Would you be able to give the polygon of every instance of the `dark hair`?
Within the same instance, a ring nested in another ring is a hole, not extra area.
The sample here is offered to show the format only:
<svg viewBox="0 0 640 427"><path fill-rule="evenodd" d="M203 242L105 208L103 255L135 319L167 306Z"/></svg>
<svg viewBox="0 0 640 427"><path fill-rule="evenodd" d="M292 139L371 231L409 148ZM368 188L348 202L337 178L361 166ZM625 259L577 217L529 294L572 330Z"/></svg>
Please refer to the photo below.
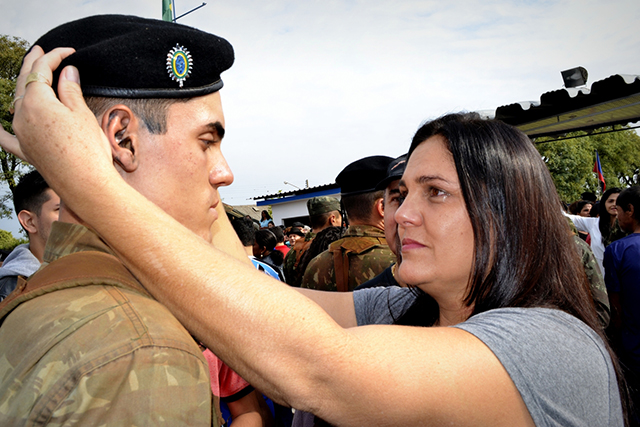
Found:
<svg viewBox="0 0 640 427"><path fill-rule="evenodd" d="M306 268L311 260L322 252L326 251L330 244L342 237L345 231L343 227L330 226L319 232L314 238L309 246L300 259L298 267L296 269L297 276L295 282L298 286L301 284Z"/></svg>
<svg viewBox="0 0 640 427"><path fill-rule="evenodd" d="M258 246L265 249L270 252L266 255L269 256L269 254L276 265L282 265L284 258L284 254L278 250L274 250L277 243L276 235L271 231L274 229L260 229L255 232L255 241Z"/></svg>
<svg viewBox="0 0 640 427"><path fill-rule="evenodd" d="M266 219L271 220L272 218L269 214L267 210L262 210L261 213L261 220L265 220Z"/></svg>
<svg viewBox="0 0 640 427"><path fill-rule="evenodd" d="M312 229L321 229L326 226L331 215L339 216L339 211L335 210L335 211L326 212L318 215L309 216L310 225Z"/></svg>
<svg viewBox="0 0 640 427"><path fill-rule="evenodd" d="M365 222L371 220L373 207L376 201L384 196L384 190L377 191L353 195L345 195L341 197L341 202L345 209L350 222L357 221Z"/></svg>
<svg viewBox="0 0 640 427"><path fill-rule="evenodd" d="M596 202L596 197L594 193L592 192L583 192L581 195L581 199L585 201L587 201L593 204Z"/></svg>
<svg viewBox="0 0 640 427"><path fill-rule="evenodd" d="M40 215L42 209L42 205L47 202L50 198L46 192L50 187L41 175L36 169L22 176L22 177L17 185L13 188L12 192L15 211L16 215L23 210L31 212L38 216Z"/></svg>
<svg viewBox="0 0 640 427"><path fill-rule="evenodd" d="M245 217L241 218L237 218L232 221L232 225L237 235L243 246L252 246L255 241L255 235L256 231L253 225L253 221Z"/></svg>
<svg viewBox="0 0 640 427"><path fill-rule="evenodd" d="M97 97L86 96L85 103L97 118L114 105L122 104L130 108L135 115L141 119L148 131L152 134L165 134L167 130L166 118L169 107L174 104L187 102L192 98L119 98Z"/></svg>
<svg viewBox="0 0 640 427"><path fill-rule="evenodd" d="M589 204L593 206L594 203L590 201L585 200L581 200L573 203L568 208L570 213L575 215L579 215L585 205Z"/></svg>
<svg viewBox="0 0 640 427"><path fill-rule="evenodd" d="M453 158L465 203L474 234L474 255L465 303L473 308L472 315L502 307L545 307L559 309L576 317L588 325L600 336L608 350L617 373L623 405L627 402L623 378L616 358L612 352L599 322L587 279L566 220L559 209L549 209L561 204L549 172L540 155L527 136L515 128L496 120L483 120L476 113L447 115L423 125L414 136L409 152L409 157L419 145L434 135L442 136ZM433 319L433 313L426 314Z"/></svg>
<svg viewBox="0 0 640 427"><path fill-rule="evenodd" d="M272 233L273 233L276 238L277 243L284 243L285 238L284 233L281 227L277 226L269 229Z"/></svg>
<svg viewBox="0 0 640 427"><path fill-rule="evenodd" d="M640 223L640 186L633 186L621 191L615 203L622 208L625 212L629 210L629 205L633 205L634 211L633 218Z"/></svg>
<svg viewBox="0 0 640 427"><path fill-rule="evenodd" d="M598 226L601 233L602 238L602 242L605 247L610 243L610 236L612 229L611 219L611 215L607 211L606 206L606 202L612 194L620 193L622 190L616 186L605 191L600 201L599 206L599 222Z"/></svg>

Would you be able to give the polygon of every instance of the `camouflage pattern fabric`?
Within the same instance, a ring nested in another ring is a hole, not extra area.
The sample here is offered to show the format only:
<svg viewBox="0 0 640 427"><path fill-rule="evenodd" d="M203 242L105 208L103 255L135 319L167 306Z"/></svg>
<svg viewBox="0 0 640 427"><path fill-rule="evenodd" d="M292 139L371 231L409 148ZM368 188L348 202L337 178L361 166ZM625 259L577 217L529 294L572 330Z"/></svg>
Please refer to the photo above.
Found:
<svg viewBox="0 0 640 427"><path fill-rule="evenodd" d="M300 287L328 291L337 291L335 266L334 265L334 256L331 251L341 247L344 254L348 250L348 290L352 291L356 287L378 275L391 265L396 262L396 258L387 245L383 231L373 226L353 225L348 228L344 237L331 244L328 250L313 258L308 265Z"/></svg>
<svg viewBox="0 0 640 427"><path fill-rule="evenodd" d="M578 246L585 272L589 281L591 293L595 304L599 320L604 329L608 326L610 319L610 307L608 295L603 277L600 271L593 253L589 245L574 234L573 239L577 246Z"/></svg>
<svg viewBox="0 0 640 427"><path fill-rule="evenodd" d="M87 285L52 291L21 303L5 318L0 330L0 426L71 425L132 426L164 425L215 426L220 424L213 410L207 362L191 336L167 309L155 300L129 289L103 285ZM95 234L80 225L55 223L44 255L47 263L68 254L88 250L112 252Z"/></svg>
<svg viewBox="0 0 640 427"><path fill-rule="evenodd" d="M297 241L294 246L287 254L283 262L283 271L286 283L292 286L299 287L301 284L296 282L297 274L297 266L304 253L309 247L311 242L316 235L316 233L310 232L305 235L305 237Z"/></svg>

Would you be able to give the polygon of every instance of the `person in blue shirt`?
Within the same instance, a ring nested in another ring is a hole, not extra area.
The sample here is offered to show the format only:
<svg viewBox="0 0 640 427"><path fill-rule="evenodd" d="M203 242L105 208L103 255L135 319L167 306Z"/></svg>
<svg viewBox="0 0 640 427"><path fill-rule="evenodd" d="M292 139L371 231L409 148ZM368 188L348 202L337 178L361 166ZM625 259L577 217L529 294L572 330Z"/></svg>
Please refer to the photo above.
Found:
<svg viewBox="0 0 640 427"><path fill-rule="evenodd" d="M626 376L636 409L640 401L640 395L638 391L640 383L640 312L638 308L640 304L640 186L633 186L621 192L616 202L618 223L622 230L631 234L610 244L606 249L604 254L605 280L612 310L612 318L610 332L612 343L623 364L628 370ZM639 414L637 408L632 415L636 425L640 425Z"/></svg>

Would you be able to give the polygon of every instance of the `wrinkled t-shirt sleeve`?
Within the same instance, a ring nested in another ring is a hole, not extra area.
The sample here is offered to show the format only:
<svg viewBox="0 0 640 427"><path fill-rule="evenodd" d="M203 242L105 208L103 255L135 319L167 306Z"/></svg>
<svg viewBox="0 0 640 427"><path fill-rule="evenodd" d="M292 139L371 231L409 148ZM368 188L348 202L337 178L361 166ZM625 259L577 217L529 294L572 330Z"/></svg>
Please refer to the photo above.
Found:
<svg viewBox="0 0 640 427"><path fill-rule="evenodd" d="M381 287L358 290L353 293L354 305L356 316L358 326L377 324L391 324L412 305L416 297L415 293L406 288L392 286L390 287Z"/></svg>
<svg viewBox="0 0 640 427"><path fill-rule="evenodd" d="M474 335L490 348L511 377L537 426L623 426L622 413L616 377L609 355L600 338L593 330L573 316L558 310L535 308L504 308L481 313L456 326Z"/></svg>

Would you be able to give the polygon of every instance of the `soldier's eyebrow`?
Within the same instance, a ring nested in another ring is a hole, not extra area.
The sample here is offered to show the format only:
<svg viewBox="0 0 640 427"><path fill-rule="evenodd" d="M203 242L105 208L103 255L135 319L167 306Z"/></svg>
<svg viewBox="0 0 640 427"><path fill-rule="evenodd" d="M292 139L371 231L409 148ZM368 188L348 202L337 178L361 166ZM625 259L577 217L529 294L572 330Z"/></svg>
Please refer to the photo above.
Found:
<svg viewBox="0 0 640 427"><path fill-rule="evenodd" d="M224 126L218 121L217 121L213 123L210 123L204 126L209 132L216 133L221 140L224 138L225 132Z"/></svg>

